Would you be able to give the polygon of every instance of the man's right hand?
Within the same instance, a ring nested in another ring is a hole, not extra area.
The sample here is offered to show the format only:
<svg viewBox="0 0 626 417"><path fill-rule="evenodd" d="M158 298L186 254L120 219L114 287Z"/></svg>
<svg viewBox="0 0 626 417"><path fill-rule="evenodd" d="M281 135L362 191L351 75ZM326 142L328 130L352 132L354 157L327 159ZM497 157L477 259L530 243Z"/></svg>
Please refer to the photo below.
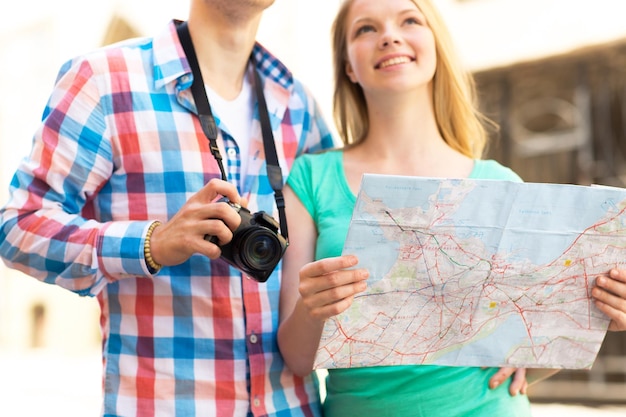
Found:
<svg viewBox="0 0 626 417"><path fill-rule="evenodd" d="M153 260L159 264L166 266L177 265L184 262L194 254L198 253L213 259L219 258L221 254L220 248L215 244L203 239L207 235L216 236L221 243L228 243L232 238L234 230L239 226L241 219L238 213L227 202L217 201L223 197L227 198L230 202L246 206L247 202L240 197L235 186L222 180L213 179L199 191L191 197L169 221L157 227L153 232L150 243L150 248Z"/></svg>

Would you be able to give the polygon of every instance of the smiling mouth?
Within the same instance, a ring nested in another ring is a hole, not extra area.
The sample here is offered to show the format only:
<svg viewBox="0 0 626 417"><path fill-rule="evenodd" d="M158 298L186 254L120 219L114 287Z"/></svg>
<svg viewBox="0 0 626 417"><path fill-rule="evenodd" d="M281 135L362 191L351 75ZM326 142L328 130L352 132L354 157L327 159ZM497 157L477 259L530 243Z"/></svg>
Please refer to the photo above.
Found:
<svg viewBox="0 0 626 417"><path fill-rule="evenodd" d="M395 65L403 64L412 62L413 60L408 57L405 56L401 57L397 57L386 60L380 63L375 67L378 69L382 69Z"/></svg>

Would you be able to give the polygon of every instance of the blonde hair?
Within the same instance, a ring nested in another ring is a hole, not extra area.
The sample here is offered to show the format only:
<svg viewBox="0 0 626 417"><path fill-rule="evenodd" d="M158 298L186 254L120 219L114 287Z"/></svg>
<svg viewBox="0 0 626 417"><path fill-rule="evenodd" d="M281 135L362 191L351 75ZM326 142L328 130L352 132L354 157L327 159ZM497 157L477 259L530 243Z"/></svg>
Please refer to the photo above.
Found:
<svg viewBox="0 0 626 417"><path fill-rule="evenodd" d="M476 105L475 83L471 74L463 70L459 59L454 50L451 36L440 15L430 0L411 0L423 13L434 36L437 56L437 63L433 82L432 97L436 121L441 134L449 146L467 156L480 159L487 143L487 134L484 123L492 123L481 114ZM347 54L347 16L354 0L345 0L341 5L332 27L332 40L334 67L333 117L338 131L345 145L359 144L368 133L369 123L366 100L361 86L351 81L346 74Z"/></svg>

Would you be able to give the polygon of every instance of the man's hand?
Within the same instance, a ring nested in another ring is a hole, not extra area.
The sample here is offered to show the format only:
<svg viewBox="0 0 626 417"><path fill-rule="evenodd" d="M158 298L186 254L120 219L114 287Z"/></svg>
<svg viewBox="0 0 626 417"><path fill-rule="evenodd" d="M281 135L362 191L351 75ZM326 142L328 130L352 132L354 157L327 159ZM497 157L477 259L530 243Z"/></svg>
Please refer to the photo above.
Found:
<svg viewBox="0 0 626 417"><path fill-rule="evenodd" d="M246 205L245 201L239 195L235 186L222 180L214 179L189 199L169 221L159 226L154 230L150 243L150 247L153 260L159 264L168 266L181 264L196 253L202 254L212 259L218 258L221 254L220 248L215 244L204 239L205 235L215 236L221 244L228 243L232 238L234 230L239 226L241 219L238 213L227 202L216 202L223 196L233 203Z"/></svg>

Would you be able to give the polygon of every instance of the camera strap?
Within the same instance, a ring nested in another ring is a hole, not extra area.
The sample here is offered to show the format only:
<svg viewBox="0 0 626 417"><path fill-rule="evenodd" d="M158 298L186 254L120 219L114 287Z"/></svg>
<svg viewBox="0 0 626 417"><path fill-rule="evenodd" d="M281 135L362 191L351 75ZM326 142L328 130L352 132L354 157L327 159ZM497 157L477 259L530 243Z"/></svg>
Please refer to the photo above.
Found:
<svg viewBox="0 0 626 417"><path fill-rule="evenodd" d="M211 109L188 27L187 22L182 22L177 25L178 35L193 74L193 80L191 89L196 105L202 129L209 142L211 152L219 166L223 180L227 182L227 177L224 169L221 155L217 144L218 130ZM258 104L266 162L267 176L274 193L276 204L279 212L280 230L283 237L288 240L287 223L285 213L285 204L282 191L283 183L282 171L279 165L273 134L266 102L264 97L261 79L256 68L256 62L252 53L250 60L254 68L254 82Z"/></svg>

